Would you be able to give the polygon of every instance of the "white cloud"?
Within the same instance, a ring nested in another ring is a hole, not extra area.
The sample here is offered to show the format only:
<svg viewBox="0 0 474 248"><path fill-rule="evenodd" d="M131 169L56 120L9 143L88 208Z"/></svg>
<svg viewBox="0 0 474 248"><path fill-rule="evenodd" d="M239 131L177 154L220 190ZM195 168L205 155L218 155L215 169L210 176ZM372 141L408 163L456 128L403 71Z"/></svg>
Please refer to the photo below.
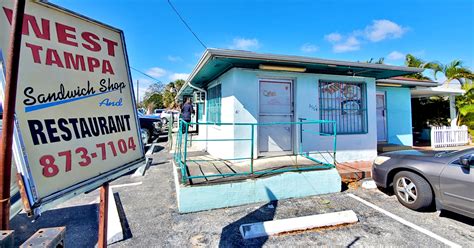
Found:
<svg viewBox="0 0 474 248"><path fill-rule="evenodd" d="M300 49L302 49L300 50L306 53L310 53L315 52L319 50L319 47L316 46L308 43L304 44L303 44Z"/></svg>
<svg viewBox="0 0 474 248"><path fill-rule="evenodd" d="M325 35L324 39L330 42L333 43L341 41L342 37L342 35L336 32L335 33L331 33L327 35Z"/></svg>
<svg viewBox="0 0 474 248"><path fill-rule="evenodd" d="M393 51L387 55L387 58L390 60L399 60L405 58L405 54L402 53L397 51Z"/></svg>
<svg viewBox="0 0 474 248"><path fill-rule="evenodd" d="M187 78L188 78L190 74L186 73L173 73L169 75L169 79L172 81L174 81L180 79L187 80Z"/></svg>
<svg viewBox="0 0 474 248"><path fill-rule="evenodd" d="M337 53L341 53L346 52L359 50L360 48L360 41L354 36L350 36L343 42L334 44L333 47L333 51Z"/></svg>
<svg viewBox="0 0 474 248"><path fill-rule="evenodd" d="M146 71L146 75L147 74L155 78L158 78L166 75L167 73L168 72L164 69L159 67L153 67Z"/></svg>
<svg viewBox="0 0 474 248"><path fill-rule="evenodd" d="M367 39L373 42L377 42L381 41L385 39L389 39L400 38L407 30L407 28L401 26L389 20L374 20L372 25L367 26L365 29L365 35Z"/></svg>
<svg viewBox="0 0 474 248"><path fill-rule="evenodd" d="M176 56L168 55L167 57L169 61L174 62L179 62L184 60L179 56Z"/></svg>
<svg viewBox="0 0 474 248"><path fill-rule="evenodd" d="M260 44L258 40L254 38L253 39L241 38L234 38L233 41L232 45L229 46L230 49L247 50L257 50L259 47L260 49Z"/></svg>
<svg viewBox="0 0 474 248"><path fill-rule="evenodd" d="M373 42L378 42L387 39L393 39L402 37L405 32L409 29L389 20L373 20L371 25L366 26L363 30L358 29L351 32L345 35L335 32L325 35L324 38L327 41L332 44L334 52L338 53L345 52L360 50L362 43Z"/></svg>

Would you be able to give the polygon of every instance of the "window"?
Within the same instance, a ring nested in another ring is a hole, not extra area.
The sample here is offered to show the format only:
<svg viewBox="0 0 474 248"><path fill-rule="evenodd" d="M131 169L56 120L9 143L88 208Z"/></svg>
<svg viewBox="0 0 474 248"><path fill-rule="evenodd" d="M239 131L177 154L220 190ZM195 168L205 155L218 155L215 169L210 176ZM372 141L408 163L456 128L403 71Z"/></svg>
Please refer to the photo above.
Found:
<svg viewBox="0 0 474 248"><path fill-rule="evenodd" d="M204 103L197 103L198 120L203 121L204 107Z"/></svg>
<svg viewBox="0 0 474 248"><path fill-rule="evenodd" d="M363 83L355 83L331 81L320 81L319 84L320 108L320 119L325 120L336 121L336 128L337 134L356 134L367 133L367 118L366 95L366 85ZM332 124L321 124L321 133L332 133Z"/></svg>
<svg viewBox="0 0 474 248"><path fill-rule="evenodd" d="M208 89L208 115L207 120L210 122L221 122L221 84L220 84Z"/></svg>

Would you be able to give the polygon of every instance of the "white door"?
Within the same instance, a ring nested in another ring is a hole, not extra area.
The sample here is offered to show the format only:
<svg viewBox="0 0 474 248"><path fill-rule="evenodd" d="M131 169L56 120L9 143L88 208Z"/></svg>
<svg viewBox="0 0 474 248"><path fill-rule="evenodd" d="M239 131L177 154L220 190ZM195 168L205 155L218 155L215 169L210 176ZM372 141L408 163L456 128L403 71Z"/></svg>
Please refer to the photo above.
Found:
<svg viewBox="0 0 474 248"><path fill-rule="evenodd" d="M386 106L385 93L383 92L377 92L376 97L376 108L377 128L377 140L380 141L387 141L387 137L386 118Z"/></svg>
<svg viewBox="0 0 474 248"><path fill-rule="evenodd" d="M293 122L292 81L284 80L260 80L259 99L259 123L284 122ZM287 154L293 152L293 147L292 138L293 134L292 125L288 124L280 124L278 125L261 125L258 129L258 150L260 155L270 155Z"/></svg>

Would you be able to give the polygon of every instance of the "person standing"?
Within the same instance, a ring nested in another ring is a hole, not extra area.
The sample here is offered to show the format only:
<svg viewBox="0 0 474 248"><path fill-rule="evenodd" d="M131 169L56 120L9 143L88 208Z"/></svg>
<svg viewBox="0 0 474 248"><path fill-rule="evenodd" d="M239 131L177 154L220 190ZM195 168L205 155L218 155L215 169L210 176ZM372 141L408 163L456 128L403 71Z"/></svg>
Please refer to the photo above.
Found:
<svg viewBox="0 0 474 248"><path fill-rule="evenodd" d="M184 104L181 109L181 116L182 120L188 123L191 122L191 115L194 114L194 110L192 105L191 103L191 99L189 98L187 98ZM186 127L189 127L189 123L188 125L185 125L183 122L183 126L181 128L183 133L187 132Z"/></svg>

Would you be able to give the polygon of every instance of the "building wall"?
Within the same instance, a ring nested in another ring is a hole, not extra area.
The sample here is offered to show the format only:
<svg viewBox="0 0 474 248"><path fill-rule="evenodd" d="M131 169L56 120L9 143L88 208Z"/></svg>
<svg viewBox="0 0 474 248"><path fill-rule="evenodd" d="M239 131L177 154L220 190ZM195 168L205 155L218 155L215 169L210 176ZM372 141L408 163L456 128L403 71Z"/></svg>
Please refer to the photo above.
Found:
<svg viewBox="0 0 474 248"><path fill-rule="evenodd" d="M233 80L233 73L226 73L211 82L208 86L208 89L218 84L221 84L221 123L234 123L234 118L233 112L234 106L234 101L232 84ZM213 155L220 158L234 158L235 143L232 141L208 141L210 142L195 141L198 142L197 146ZM227 125L216 125L200 124L198 139L233 139L234 135L233 126ZM203 120L207 120L207 115L208 107L206 100Z"/></svg>
<svg viewBox="0 0 474 248"><path fill-rule="evenodd" d="M257 123L259 116L259 79L289 79L294 81L294 122L300 118L320 120L318 82L320 80L336 80L348 82L365 82L367 93L367 113L368 133L364 134L337 135L337 162L363 160L373 160L377 154L377 146L375 112L375 80L371 78L340 76L317 74L282 72L278 72L233 68L215 81L222 83L222 122L251 123ZM208 142L208 152L218 157L231 156L238 158L249 157L251 149L250 142L246 141L237 141L230 144L223 146L224 142L219 142L220 146ZM333 151L333 138L318 135L305 133L303 137L303 151ZM236 126L224 127L208 127L209 135L222 138L251 138L251 126ZM294 127L294 151L299 151L299 135ZM258 126L254 130L254 157L257 157L257 148ZM304 130L319 132L319 124L305 126ZM327 161L331 159L326 157Z"/></svg>
<svg viewBox="0 0 474 248"><path fill-rule="evenodd" d="M404 145L408 146L412 146L413 144L412 128L411 95L409 88L393 87L377 87L377 91L381 91L385 92L386 96L387 120L387 135L388 143Z"/></svg>

